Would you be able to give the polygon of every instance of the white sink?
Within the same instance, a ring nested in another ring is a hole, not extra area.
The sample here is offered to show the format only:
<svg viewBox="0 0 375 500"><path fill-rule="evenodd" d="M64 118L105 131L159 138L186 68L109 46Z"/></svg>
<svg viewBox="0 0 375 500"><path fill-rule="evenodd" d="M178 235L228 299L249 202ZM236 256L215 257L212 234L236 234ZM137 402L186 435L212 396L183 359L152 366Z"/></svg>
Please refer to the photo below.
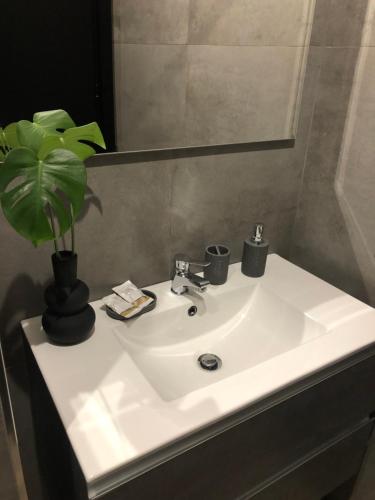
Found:
<svg viewBox="0 0 375 500"><path fill-rule="evenodd" d="M239 414L251 412L255 405L301 385L309 383L316 373L335 370L338 362L348 362L375 343L375 310L276 255L269 255L264 277L253 279L242 275L239 264L230 265L227 284L211 287L203 294L177 296L170 292L170 281L148 287L158 296L157 307L151 312L127 322L119 322L107 316L100 300L92 303L96 316L95 333L86 341L76 346L60 347L49 343L41 325L41 317L36 317L22 322L25 333L56 406L87 482L90 498L104 494L112 483L120 483L197 444L206 432L209 439L213 423L218 433L233 423ZM221 358L222 366L215 371L203 371L197 360L202 353L213 353ZM190 318L187 310L195 304L198 313Z"/></svg>
<svg viewBox="0 0 375 500"><path fill-rule="evenodd" d="M170 282L159 286L158 295L165 306L144 317L123 323L115 329L116 334L143 374L164 400L172 400L254 366L313 339L327 332L327 328L312 319L304 312L255 280L247 280L238 273L239 269L231 269L230 284L210 288L200 296L196 294L182 298L170 292ZM200 366L198 359L204 352L218 355L222 363L216 371L207 371ZM189 316L188 311L193 303L197 308L197 315Z"/></svg>

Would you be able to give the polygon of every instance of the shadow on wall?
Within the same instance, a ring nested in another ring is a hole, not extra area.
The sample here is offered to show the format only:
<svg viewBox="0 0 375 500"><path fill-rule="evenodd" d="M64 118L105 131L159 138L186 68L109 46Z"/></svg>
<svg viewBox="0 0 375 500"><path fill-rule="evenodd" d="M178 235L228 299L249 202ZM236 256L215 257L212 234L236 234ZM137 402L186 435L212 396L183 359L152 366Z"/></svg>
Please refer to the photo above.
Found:
<svg viewBox="0 0 375 500"><path fill-rule="evenodd" d="M33 431L33 422L30 401L30 385L23 343L23 335L20 324L21 319L35 315L41 311L43 296L42 292L43 286L35 283L27 274L20 274L13 279L9 286L0 311L0 338L3 349L13 413L17 431L17 440L20 451L25 480L29 494L36 498L43 498L40 481L39 466L35 451L35 447Z"/></svg>
<svg viewBox="0 0 375 500"><path fill-rule="evenodd" d="M4 301L0 310L1 340L4 351L6 365L12 365L15 360L20 360L19 356L23 349L22 342L22 331L20 325L20 321L28 317L34 316L43 310L43 292L44 286L40 284L36 284L29 275L22 273L15 277L8 288Z"/></svg>
<svg viewBox="0 0 375 500"><path fill-rule="evenodd" d="M356 66L353 86L346 121L341 153L335 181L335 189L349 237L351 241L355 257L371 304L375 305L375 169L375 151L374 147L375 129L375 89L374 85L375 65L375 2L371 0L368 4L366 19L362 34L361 45Z"/></svg>
<svg viewBox="0 0 375 500"><path fill-rule="evenodd" d="M375 305L375 263L373 254L375 249L374 200L375 184L373 143L375 135L375 93L373 85L375 37L373 33L375 1L359 1L355 8L358 12L358 29L350 48L347 42L347 31L343 32L342 39L321 49L321 68L305 166L303 182L293 238L291 260L359 299ZM363 62L364 54L369 54L370 67ZM343 15L346 8L352 8L352 4L342 2ZM373 135L367 133L372 126ZM336 4L335 9L341 8L341 4Z"/></svg>
<svg viewBox="0 0 375 500"><path fill-rule="evenodd" d="M95 207L98 212L102 215L103 215L103 208L102 203L98 196L95 194L91 188L87 186L86 190L85 201L80 214L78 218L77 217L77 222L78 222L84 219L88 213L91 207Z"/></svg>
<svg viewBox="0 0 375 500"><path fill-rule="evenodd" d="M291 260L303 268L362 301L369 303L369 297L360 272L351 240L345 225L345 220L343 215L332 184L322 192L307 193L303 190L303 200L299 209L296 225Z"/></svg>

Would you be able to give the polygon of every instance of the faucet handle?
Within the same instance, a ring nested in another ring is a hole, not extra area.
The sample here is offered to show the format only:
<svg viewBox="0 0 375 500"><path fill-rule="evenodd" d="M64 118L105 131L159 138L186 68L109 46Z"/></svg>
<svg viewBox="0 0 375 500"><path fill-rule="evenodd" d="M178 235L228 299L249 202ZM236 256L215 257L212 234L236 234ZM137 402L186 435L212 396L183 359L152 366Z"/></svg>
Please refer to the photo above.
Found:
<svg viewBox="0 0 375 500"><path fill-rule="evenodd" d="M192 266L198 267L205 268L211 265L211 262L202 261L200 262L190 262L188 263Z"/></svg>
<svg viewBox="0 0 375 500"><path fill-rule="evenodd" d="M189 267L192 266L204 268L210 265L210 262L193 262L187 255L183 254L176 254L175 257L175 269L181 272L187 273L189 271Z"/></svg>

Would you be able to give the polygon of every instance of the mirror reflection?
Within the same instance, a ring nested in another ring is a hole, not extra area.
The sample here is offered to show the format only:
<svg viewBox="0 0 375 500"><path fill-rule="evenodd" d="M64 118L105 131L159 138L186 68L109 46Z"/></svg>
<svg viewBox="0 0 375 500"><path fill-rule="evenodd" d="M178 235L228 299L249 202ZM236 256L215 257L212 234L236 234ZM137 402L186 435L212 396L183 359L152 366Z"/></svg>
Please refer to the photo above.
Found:
<svg viewBox="0 0 375 500"><path fill-rule="evenodd" d="M276 140L293 138L298 114L298 105L303 81L306 51L309 42L314 1L308 0L113 0L115 89L117 144L120 150L152 149Z"/></svg>

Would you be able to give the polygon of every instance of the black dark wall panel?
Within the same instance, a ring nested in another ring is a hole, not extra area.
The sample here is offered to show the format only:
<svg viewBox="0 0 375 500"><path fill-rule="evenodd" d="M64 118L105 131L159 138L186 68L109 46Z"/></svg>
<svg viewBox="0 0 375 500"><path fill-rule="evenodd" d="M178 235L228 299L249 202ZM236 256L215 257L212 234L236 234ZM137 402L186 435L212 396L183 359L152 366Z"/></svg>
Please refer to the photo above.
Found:
<svg viewBox="0 0 375 500"><path fill-rule="evenodd" d="M111 0L32 0L1 0L1 22L0 22L3 59L1 74L1 87L0 126L24 118L30 119L35 111L61 108L67 110L78 124L98 120L110 149L114 151L113 80L112 71Z"/></svg>

